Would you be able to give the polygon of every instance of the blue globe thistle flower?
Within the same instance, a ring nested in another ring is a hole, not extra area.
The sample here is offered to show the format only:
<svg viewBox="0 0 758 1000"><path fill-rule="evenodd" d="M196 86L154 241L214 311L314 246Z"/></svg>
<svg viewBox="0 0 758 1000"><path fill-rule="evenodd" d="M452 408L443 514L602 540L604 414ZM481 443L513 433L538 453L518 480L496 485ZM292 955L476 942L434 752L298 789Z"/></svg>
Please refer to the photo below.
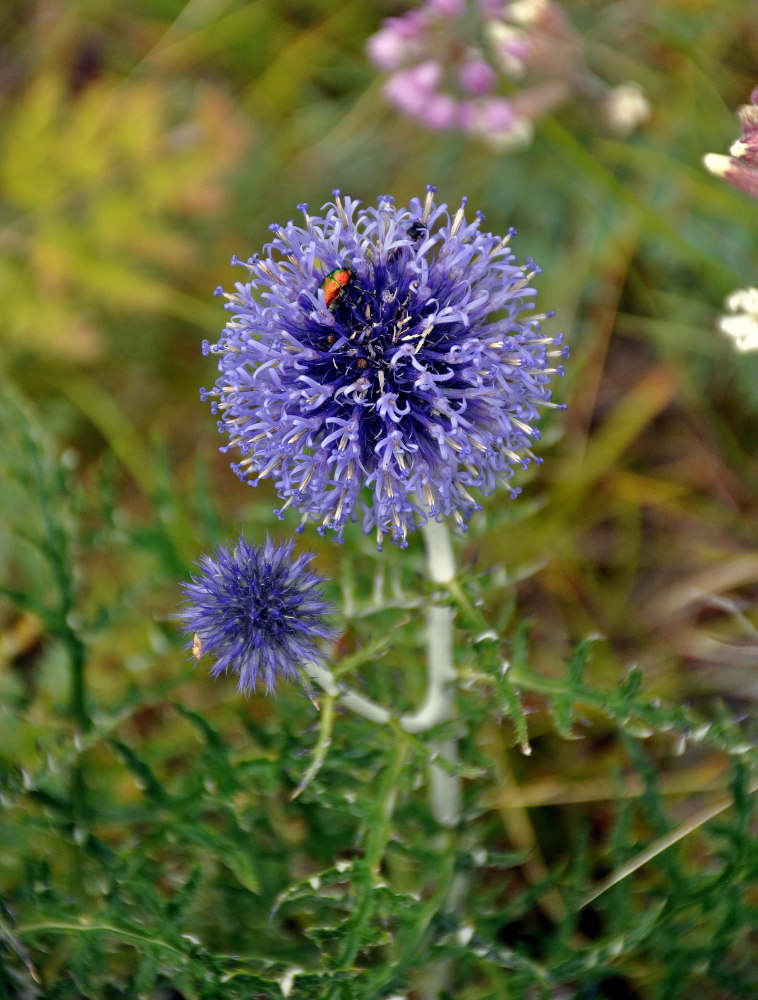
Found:
<svg viewBox="0 0 758 1000"><path fill-rule="evenodd" d="M269 538L261 545L248 544L242 534L237 541L218 548L213 556L205 555L197 562L202 572L181 586L189 602L179 615L185 632L193 637L186 644L198 659L206 653L216 658L210 674L215 678L227 671L238 674L238 691L248 695L261 679L268 692L275 690L279 678L294 679L298 674L298 667L302 662L324 663L316 640L333 638L336 632L324 622L333 609L323 597L320 587L323 578L306 568L314 556L311 552L294 556L292 540L278 545Z"/></svg>
<svg viewBox="0 0 758 1000"><path fill-rule="evenodd" d="M379 549L385 535L405 547L408 532L428 519L454 517L463 529L471 513L481 508L471 489L489 493L532 459L539 408L550 404L550 377L564 372L552 359L567 355L559 337L540 336L541 315L522 315L537 295L528 282L539 270L530 259L519 267L505 237L481 231L482 213L468 221L464 201L451 218L445 204L436 205L431 185L424 201L414 197L407 208L397 208L389 195L367 209L338 193L317 217L301 204L305 225L271 226L275 238L244 264L250 278L225 295L232 317L216 345L203 344L205 353L218 354L221 375L212 391L202 390L220 416L219 427L242 457L231 466L242 480L254 486L270 476L284 502L276 516L293 506L304 512L299 531L310 518L341 536L346 523L360 516L364 532L376 531Z"/></svg>

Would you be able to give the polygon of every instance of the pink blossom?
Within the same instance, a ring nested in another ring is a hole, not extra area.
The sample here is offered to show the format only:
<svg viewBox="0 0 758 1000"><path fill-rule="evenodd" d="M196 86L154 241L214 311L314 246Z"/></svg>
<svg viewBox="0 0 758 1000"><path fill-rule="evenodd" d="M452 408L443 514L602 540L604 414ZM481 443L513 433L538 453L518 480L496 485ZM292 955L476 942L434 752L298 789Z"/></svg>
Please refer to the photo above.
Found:
<svg viewBox="0 0 758 1000"><path fill-rule="evenodd" d="M453 18L460 16L463 12L465 8L465 0L428 0L427 5L428 10L437 14L442 17Z"/></svg>
<svg viewBox="0 0 758 1000"><path fill-rule="evenodd" d="M419 116L429 128L436 131L454 128L458 120L458 102L448 94L436 93L426 101Z"/></svg>
<svg viewBox="0 0 758 1000"><path fill-rule="evenodd" d="M442 77L442 70L439 64L432 61L428 61L419 65L399 70L391 75L384 86L384 95L389 102L400 109L414 115L420 115L432 96Z"/></svg>
<svg viewBox="0 0 758 1000"><path fill-rule="evenodd" d="M378 33L369 38L366 44L366 50L370 60L380 69L389 70L400 66L408 59L418 54L420 42L426 29L426 19L423 15L424 11L409 11L404 17L387 17Z"/></svg>
<svg viewBox="0 0 758 1000"><path fill-rule="evenodd" d="M497 75L489 63L480 58L472 58L463 65L459 74L460 83L464 90L471 94L480 95L490 93L497 85Z"/></svg>

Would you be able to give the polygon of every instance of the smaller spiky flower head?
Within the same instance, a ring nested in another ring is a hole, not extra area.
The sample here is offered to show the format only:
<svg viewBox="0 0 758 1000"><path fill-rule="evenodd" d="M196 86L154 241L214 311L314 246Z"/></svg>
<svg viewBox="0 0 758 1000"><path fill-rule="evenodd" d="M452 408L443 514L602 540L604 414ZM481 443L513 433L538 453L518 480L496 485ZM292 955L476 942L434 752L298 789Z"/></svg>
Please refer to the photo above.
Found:
<svg viewBox="0 0 758 1000"><path fill-rule="evenodd" d="M703 159L704 166L712 173L728 182L754 198L758 198L758 86L751 93L751 103L742 106L739 111L739 115L742 132L741 137L732 143L728 156L712 153L706 154Z"/></svg>
<svg viewBox="0 0 758 1000"><path fill-rule="evenodd" d="M303 205L305 225L272 226L276 238L246 264L251 279L227 296L227 309L234 313L218 344L204 349L219 355L220 377L211 393L221 429L244 457L232 467L251 486L270 475L285 502L278 515L292 505L312 519L341 536L346 522L362 514L363 531L376 531L378 547L387 533L403 547L409 531L429 518L455 517L461 526L480 505L469 492L474 487L488 493L535 457L531 450L539 408L550 405L550 378L563 372L553 359L566 354L559 337L540 336L539 324L545 315L526 314L537 292L528 284L538 269L531 260L519 267L505 237L481 231L482 214L467 221L464 201L451 218L444 203L436 206L431 185L424 202L412 198L409 208L397 208L389 195L367 209L335 190L335 202L313 217Z"/></svg>
<svg viewBox="0 0 758 1000"><path fill-rule="evenodd" d="M206 653L216 659L210 673L214 678L230 672L238 675L238 691L249 695L260 679L268 692L275 690L278 679L295 679L301 663L323 663L317 640L334 638L335 633L324 620L334 610L321 593L322 578L307 568L313 557L312 553L293 555L293 541L277 545L269 537L262 545L247 544L242 533L239 539L217 549L213 556L205 555L197 562L201 572L182 586L188 604L179 614L183 629L190 637L186 645L198 659Z"/></svg>

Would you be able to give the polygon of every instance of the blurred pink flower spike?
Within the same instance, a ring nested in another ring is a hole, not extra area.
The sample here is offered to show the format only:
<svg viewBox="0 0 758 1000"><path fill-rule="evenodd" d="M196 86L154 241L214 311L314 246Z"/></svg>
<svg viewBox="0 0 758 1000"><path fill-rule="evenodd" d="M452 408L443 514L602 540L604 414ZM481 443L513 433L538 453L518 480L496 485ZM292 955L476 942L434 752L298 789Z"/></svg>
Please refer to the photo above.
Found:
<svg viewBox="0 0 758 1000"><path fill-rule="evenodd" d="M720 154L708 153L703 158L704 165L712 174L723 179L752 197L758 198L758 86L751 93L751 103L740 107L739 115L742 131L741 137L732 143L728 156Z"/></svg>
<svg viewBox="0 0 758 1000"><path fill-rule="evenodd" d="M638 84L630 83L612 89L592 75L587 66L583 42L560 5L549 0L428 0L419 7L400 16L387 18L365 47L369 58L377 68L389 74L382 90L388 103L432 131L457 130L473 136L499 151L530 144L535 121L573 97L598 102L612 130L624 136L647 118L650 108Z"/></svg>

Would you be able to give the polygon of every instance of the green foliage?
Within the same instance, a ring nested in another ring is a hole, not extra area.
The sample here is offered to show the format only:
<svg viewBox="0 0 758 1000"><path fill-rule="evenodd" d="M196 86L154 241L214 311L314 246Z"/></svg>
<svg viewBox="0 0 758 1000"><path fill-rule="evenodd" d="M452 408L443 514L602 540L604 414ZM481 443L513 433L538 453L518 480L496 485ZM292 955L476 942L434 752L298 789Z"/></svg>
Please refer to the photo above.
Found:
<svg viewBox="0 0 758 1000"><path fill-rule="evenodd" d="M315 709L293 690L266 711L214 694L215 709L196 704L205 682L181 669L177 654L165 646L156 658L169 672L151 683L126 686L107 709L76 701L78 671L106 668L93 628L72 625L86 585L71 586L91 557L88 543L108 544L108 511L96 513L77 489L63 489L67 473L37 425L35 413L6 390L3 459L9 520L19 516L28 530L6 539L7 560L19 572L19 585L6 591L24 613L35 613L47 642L62 649L73 697L67 706L32 690L33 713L17 704L3 761L2 881L6 897L2 933L6 995L73 996L157 996L169 986L190 997L277 997L285 988L293 998L388 997L425 981L455 982L462 996L552 996L562 983L580 991L598 989L610 975L635 977L640 963L662 982L663 997L697 987L705 994L727 978L749 997L755 970L739 957L754 931L756 861L750 834L753 811L748 763L754 756L739 725L724 718L706 723L690 710L649 699L636 672L608 690L591 678L593 643L581 643L560 675L548 677L533 669L527 627L518 623L498 636L482 611L500 582L464 573L448 597L457 605L463 669L455 719L419 737L339 711L331 722L320 766L294 801L315 738L304 730ZM583 899L598 877L595 868L560 849L539 878L531 867L539 840L503 852L508 825L497 754L512 756L503 726L485 747L479 738L499 715L515 722L514 736L538 758L551 730L565 738L603 726L612 736L620 791L635 771L644 783L636 805L619 805L617 830L596 858L608 871L630 862L640 844L667 834L674 820L658 785L658 768L690 739L698 750L735 756L731 803L713 823L650 859L588 905L594 932L585 928ZM401 637L413 640L420 607L399 576L389 589L364 574L353 581L351 641L383 662L375 668L354 652L335 667L344 683L363 678L366 696L387 700L387 673L401 686ZM464 778L464 824L440 833L426 801L423 778L431 761ZM372 636L371 620L398 617L393 605L408 609L392 646ZM440 759L436 743L452 734L459 738L460 760ZM535 936L534 921L541 912L552 913L553 923ZM17 558L31 544L42 557L37 564ZM649 741L661 764L642 752ZM45 595L33 604L21 594Z"/></svg>
<svg viewBox="0 0 758 1000"><path fill-rule="evenodd" d="M79 0L33 17L21 9L0 14L5 83L0 111L0 285L4 307L0 434L0 998L195 1000L307 1000L607 998L754 997L757 993L754 694L758 407L756 357L735 358L713 329L724 294L755 281L755 205L700 170L702 153L725 150L738 131L733 112L756 84L756 12L736 2L641 2L624 13L598 3L565 3L589 48L588 59L608 80L639 79L654 106L650 125L625 143L611 138L577 105L540 124L532 148L504 158L453 135L430 135L388 111L361 51L384 11L363 3L107 4ZM343 613L331 666L337 694L290 687L274 699L241 699L183 656L172 618L193 559L244 525L256 538L273 529L271 491L244 491L214 453L213 419L195 396L215 375L198 344L224 321L209 292L228 277L227 258L253 252L301 200L320 205L336 185L367 201L391 190L401 202L433 181L449 203L466 193L496 231L517 225L516 249L541 264L540 298L572 345L565 418L543 421L542 467L521 477L525 494L514 503L497 492L456 548L461 572L447 589L426 582L421 541L379 554L356 530L341 548L306 534ZM454 609L455 713L425 733L408 732L402 722L425 698L424 610L432 600ZM432 772L461 787L462 822L441 826L428 799ZM346 707L349 691L389 710L389 722L375 724Z"/></svg>
<svg viewBox="0 0 758 1000"><path fill-rule="evenodd" d="M165 275L175 276L195 263L198 247L182 233L176 217L191 218L207 211L220 197L219 178L239 146L228 104L213 91L198 95L181 120L173 121L169 94L150 80L119 81L103 78L77 97L67 93L61 76L42 71L8 111L0 157L0 184L4 194L7 234L13 239L0 267L0 292L9 307L3 337L16 342L15 348L72 360L91 360L103 351L102 334L95 318L115 313L130 316L159 313L192 319L208 307L161 278Z"/></svg>

